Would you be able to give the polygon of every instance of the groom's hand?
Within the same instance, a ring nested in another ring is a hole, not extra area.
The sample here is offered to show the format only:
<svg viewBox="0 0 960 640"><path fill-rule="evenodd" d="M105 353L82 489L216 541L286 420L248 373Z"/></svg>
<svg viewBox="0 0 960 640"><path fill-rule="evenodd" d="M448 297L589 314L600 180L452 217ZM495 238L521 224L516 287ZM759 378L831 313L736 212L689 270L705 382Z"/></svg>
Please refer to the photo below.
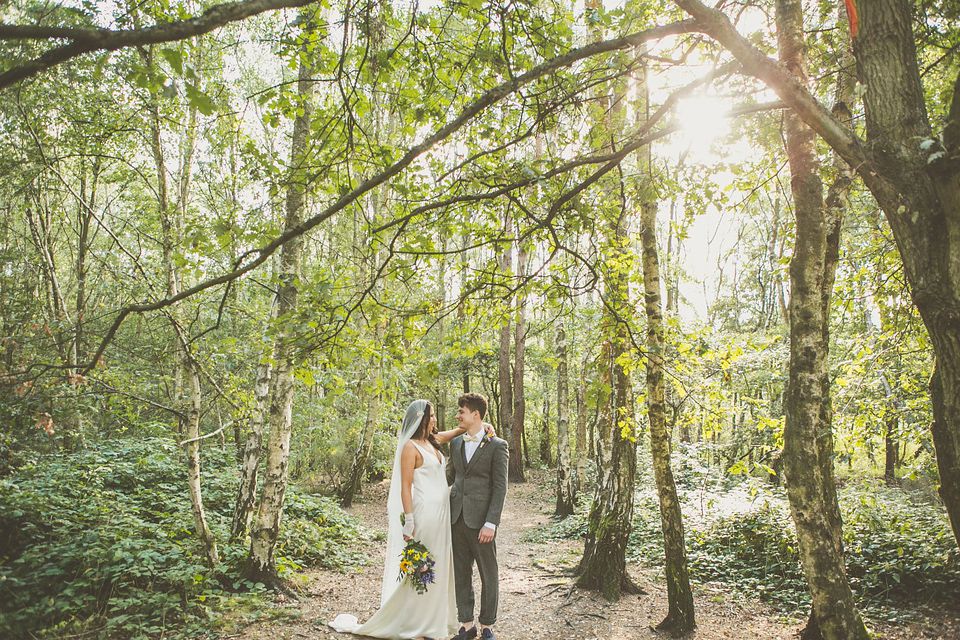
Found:
<svg viewBox="0 0 960 640"><path fill-rule="evenodd" d="M495 530L485 526L480 530L478 537L478 541L482 544L491 542L494 538Z"/></svg>

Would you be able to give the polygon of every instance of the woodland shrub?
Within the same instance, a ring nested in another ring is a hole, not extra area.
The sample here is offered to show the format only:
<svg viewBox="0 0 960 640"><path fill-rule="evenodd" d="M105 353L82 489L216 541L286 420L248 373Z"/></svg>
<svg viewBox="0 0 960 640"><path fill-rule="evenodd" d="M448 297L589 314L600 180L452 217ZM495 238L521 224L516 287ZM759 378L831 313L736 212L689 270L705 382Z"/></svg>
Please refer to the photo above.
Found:
<svg viewBox="0 0 960 640"><path fill-rule="evenodd" d="M960 560L943 506L899 489L887 488L877 483L849 484L840 490L848 575L861 608L874 617L893 620L925 607L955 607L960 600ZM806 615L810 602L800 565L795 530L782 490L748 491L745 484L728 490L715 485L681 492L681 499L685 504L685 527L689 567L692 579L699 583L718 583L735 592L758 596L788 612ZM664 558L657 492L646 486L636 494L633 526L628 547L628 561L651 566L661 566ZM584 502L573 517L555 521L532 534L535 539L582 538L587 534L586 515L590 504Z"/></svg>
<svg viewBox="0 0 960 640"><path fill-rule="evenodd" d="M112 638L182 635L189 636L217 628L216 613L235 606L250 606L258 587L236 579L236 568L246 555L247 544L225 544L236 490L236 463L232 451L207 446L203 458L204 499L208 522L220 542L222 564L215 572L206 568L194 533L183 460L174 441L152 438L135 441L107 441L72 455L45 455L0 481L0 543L4 559L0 567L0 637L58 637L82 632ZM327 498L300 495L292 487L287 492L284 524L278 549L278 568L296 569L300 565L338 566L362 562L346 551L345 541L360 534L356 525Z"/></svg>

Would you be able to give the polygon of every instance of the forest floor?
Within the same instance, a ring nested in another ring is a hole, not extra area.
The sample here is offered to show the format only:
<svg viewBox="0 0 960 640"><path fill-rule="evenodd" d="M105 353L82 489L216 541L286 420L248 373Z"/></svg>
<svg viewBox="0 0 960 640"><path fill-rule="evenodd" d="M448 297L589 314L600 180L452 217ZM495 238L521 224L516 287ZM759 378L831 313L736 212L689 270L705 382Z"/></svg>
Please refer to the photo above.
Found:
<svg viewBox="0 0 960 640"><path fill-rule="evenodd" d="M629 567L629 575L644 591L611 604L595 593L574 588L571 573L583 551L583 540L530 542L524 534L548 522L554 506L552 474L533 470L526 483L510 485L497 540L501 579L499 618L495 628L499 640L543 639L548 640L614 640L668 638L653 629L666 615L668 608L666 586L661 568ZM331 570L309 570L298 602L277 597L274 614L225 637L243 640L304 639L347 640L356 636L333 632L325 623L339 613L354 613L362 622L373 614L379 603L384 541L371 538L358 541L359 550L370 558L369 566L347 573ZM695 612L698 628L686 637L691 640L797 639L805 620L784 615L746 594L729 592L720 585L695 585ZM960 640L960 611L904 626L868 623L875 638L887 640ZM372 531L386 532L386 484L365 484L362 495L348 511Z"/></svg>

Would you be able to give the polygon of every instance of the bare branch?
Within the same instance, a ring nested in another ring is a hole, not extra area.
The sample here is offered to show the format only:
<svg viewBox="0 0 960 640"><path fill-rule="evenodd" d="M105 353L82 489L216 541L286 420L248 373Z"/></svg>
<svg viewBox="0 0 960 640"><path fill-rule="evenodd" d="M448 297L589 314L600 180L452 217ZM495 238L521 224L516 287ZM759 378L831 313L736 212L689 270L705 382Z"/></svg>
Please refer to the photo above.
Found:
<svg viewBox="0 0 960 640"><path fill-rule="evenodd" d="M235 423L232 421L221 426L216 430L210 433L206 434L180 442L178 445L182 447L187 444L209 438L219 434L229 427Z"/></svg>

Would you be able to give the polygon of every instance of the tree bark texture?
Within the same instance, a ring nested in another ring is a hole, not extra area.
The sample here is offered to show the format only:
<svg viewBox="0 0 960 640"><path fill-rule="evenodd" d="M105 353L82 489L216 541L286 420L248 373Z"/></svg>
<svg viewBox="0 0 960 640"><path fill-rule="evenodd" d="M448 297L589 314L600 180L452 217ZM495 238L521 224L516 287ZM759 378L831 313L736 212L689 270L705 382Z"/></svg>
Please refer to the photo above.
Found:
<svg viewBox="0 0 960 640"><path fill-rule="evenodd" d="M563 517L573 514L576 506L576 492L570 446L568 357L566 331L562 315L557 322L556 344L557 360L557 474L555 515Z"/></svg>
<svg viewBox="0 0 960 640"><path fill-rule="evenodd" d="M525 444L525 422L526 408L524 387L525 369L526 323L526 293L522 289L517 297L516 314L514 329L514 360L512 386L513 414L511 425L510 455L508 475L511 482L525 482L524 466L530 459ZM527 250L518 244L517 259L517 282L522 283L526 276ZM521 456L520 443L524 443Z"/></svg>
<svg viewBox="0 0 960 640"><path fill-rule="evenodd" d="M636 465L636 428L631 377L625 361L630 357L630 341L627 320L632 312L629 300L629 277L634 261L629 248L623 203L611 214L605 278L605 306L607 310L603 330L607 337L603 359L604 377L610 381L611 392L603 414L607 423L602 425L603 436L598 437L598 484L588 518L588 531L577 584L580 588L596 589L609 601L618 600L622 593L635 593L639 590L626 573L626 546L632 527Z"/></svg>
<svg viewBox="0 0 960 640"><path fill-rule="evenodd" d="M599 590L608 601L617 601L623 593L631 594L639 591L626 572L626 547L632 527L636 465L635 425L633 419L632 387L628 375L609 349L607 364L612 371L613 389L610 399L611 409L608 414L615 422L609 426L610 440L609 457L598 471L598 485L588 518L588 529L583 557L578 570L580 575L576 583L579 588Z"/></svg>
<svg viewBox="0 0 960 640"><path fill-rule="evenodd" d="M499 414L500 428L504 437L508 442L511 461L508 474L512 482L515 477L514 464L520 464L520 476L523 477L522 466L523 455L522 446L522 433L514 433L513 423L514 417L514 400L513 396L514 384L510 358L512 337L511 330L512 296L504 296L503 322L500 329L500 336L498 360L498 376L500 391ZM501 275L507 282L511 282L513 274L512 240L505 240L499 244L499 264ZM509 238L512 232L512 221L509 210L504 213L504 235Z"/></svg>
<svg viewBox="0 0 960 640"><path fill-rule="evenodd" d="M540 461L545 467L550 468L554 466L553 455L553 450L550 426L550 403L549 390L545 388L544 401L543 418L541 424L539 447L539 457ZM530 459L528 456L528 466Z"/></svg>
<svg viewBox="0 0 960 640"><path fill-rule="evenodd" d="M671 467L671 445L665 407L664 360L663 356L665 343L660 291L661 285L656 233L656 202L642 202L642 217L643 279L647 328L646 380L647 394L647 409L654 474L658 492L665 556L665 573L668 595L668 615L657 625L657 629L669 632L676 636L688 633L696 627L693 596L690 584L685 545L682 511Z"/></svg>
<svg viewBox="0 0 960 640"><path fill-rule="evenodd" d="M238 540L247 535L256 503L256 491L263 438L263 431L268 408L269 391L272 374L272 367L266 356L262 356L258 365L254 393L254 404L241 461L240 479L231 527L231 540Z"/></svg>
<svg viewBox="0 0 960 640"><path fill-rule="evenodd" d="M200 437L201 389L199 373L191 355L187 354L184 366L185 375L190 386L190 391L185 433L187 440L186 448L187 460L188 489L195 528L201 543L207 565L212 568L219 563L218 551L216 541L206 521L202 497L200 446L202 441ZM183 353L188 353L185 344Z"/></svg>
<svg viewBox="0 0 960 640"><path fill-rule="evenodd" d="M791 331L789 377L785 401L784 460L789 501L797 531L800 555L805 577L811 593L813 617L826 640L867 640L868 634L855 603L845 572L841 522L833 471L833 452L827 367L829 302L839 241L839 219L831 220L832 226L828 229L814 133L794 112L785 113L786 142L796 223L795 247L790 266L791 293L790 310ZM778 41L782 66L802 84L808 81L801 0L777 0Z"/></svg>
<svg viewBox="0 0 960 640"><path fill-rule="evenodd" d="M180 231L179 216L174 216L170 203L166 164L162 141L161 116L159 108L160 96L154 92L151 96L150 113L150 129L151 148L157 180L157 203L158 213L161 223L161 238L162 256L165 272L166 296L171 297L179 293L180 283L174 259L174 248L179 242ZM182 394L183 364L186 356L181 350L181 343L177 334L177 328L173 326L173 336L172 345L175 355L169 397L173 404L179 403ZM148 69L153 69L153 47L140 52Z"/></svg>
<svg viewBox="0 0 960 640"><path fill-rule="evenodd" d="M345 508L350 507L355 496L359 491L369 461L373 446L376 427L378 421L382 394L380 389L382 380L382 356L374 367L375 374L370 383L369 391L365 395L367 409L364 426L361 435L361 439L353 460L349 474L341 491L340 500L341 506Z"/></svg>
<svg viewBox="0 0 960 640"><path fill-rule="evenodd" d="M251 547L243 573L248 579L260 581L274 588L284 588L276 572L275 555L287 483L292 425L292 414L294 395L294 346L284 327L284 318L297 309L302 239L298 237L284 245L281 251L279 283L276 299L279 327L273 356L277 366L272 381L269 412L270 428L263 484L259 507L251 534ZM312 101L313 85L310 65L302 60L299 67L298 93L303 111L294 121L286 199L285 230L295 228L300 224L305 206L307 173L304 167L308 152L307 146L313 106Z"/></svg>
<svg viewBox="0 0 960 640"><path fill-rule="evenodd" d="M587 404L586 400L587 388L587 375L590 349L585 348L580 370L580 375L576 390L577 422L576 434L577 438L576 459L576 471L575 484L577 493L584 491L586 486L586 471L588 459L593 457L593 442L588 438L587 427Z"/></svg>
<svg viewBox="0 0 960 640"><path fill-rule="evenodd" d="M588 530L577 583L580 588L597 589L609 601L618 600L622 593L635 593L639 590L626 573L626 548L632 525L637 457L636 438L637 429L629 361L636 355L632 352L630 334L634 313L629 294L630 280L636 261L630 246L626 202L621 175L621 181L606 183L605 208L598 212L605 228L603 255L603 297L604 311L601 328L604 341L601 378L609 380L610 398L597 397L603 409L597 444L597 487L588 518ZM604 123L610 133L623 130L626 81L620 81L610 94L600 96L597 104L605 106ZM611 133L604 150L608 152L616 150L616 135ZM600 8L600 0L588 0L587 8ZM593 38L599 39L599 27L595 27Z"/></svg>

